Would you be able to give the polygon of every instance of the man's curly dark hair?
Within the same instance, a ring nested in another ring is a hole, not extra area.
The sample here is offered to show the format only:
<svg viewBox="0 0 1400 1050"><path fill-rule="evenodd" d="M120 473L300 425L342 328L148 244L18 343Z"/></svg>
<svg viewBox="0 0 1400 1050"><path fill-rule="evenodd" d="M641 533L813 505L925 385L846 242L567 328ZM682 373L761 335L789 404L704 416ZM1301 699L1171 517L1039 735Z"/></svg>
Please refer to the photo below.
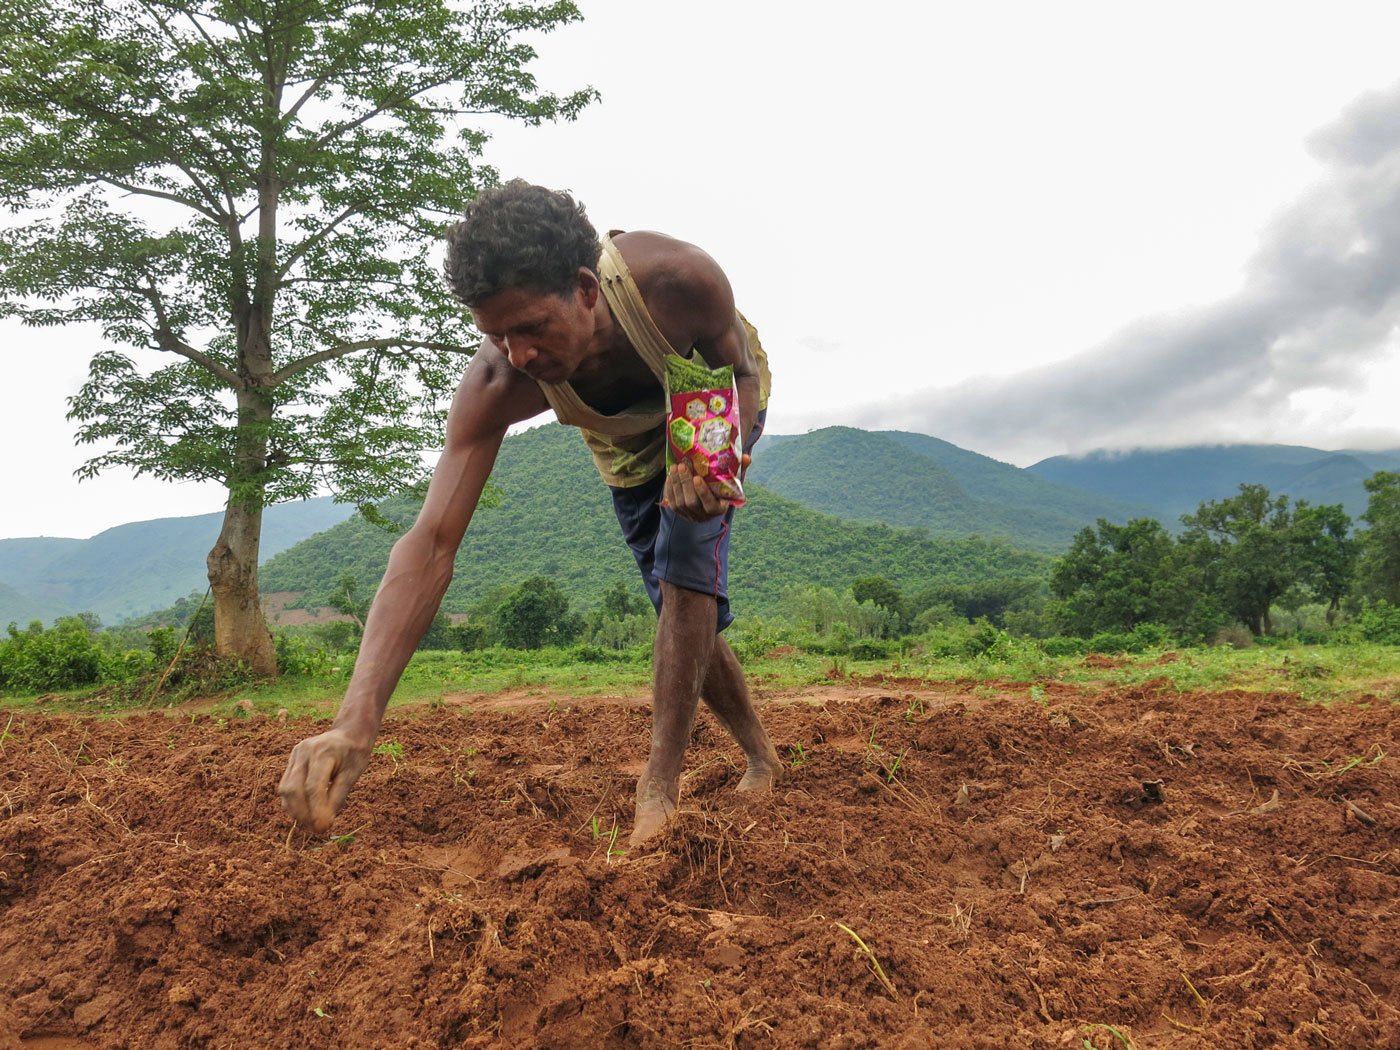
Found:
<svg viewBox="0 0 1400 1050"><path fill-rule="evenodd" d="M519 287L550 294L566 295L574 288L579 267L595 268L601 249L598 237L583 208L570 195L516 179L481 193L466 208L465 218L447 229L447 252L443 270L452 294L469 306L477 305L505 290Z"/></svg>

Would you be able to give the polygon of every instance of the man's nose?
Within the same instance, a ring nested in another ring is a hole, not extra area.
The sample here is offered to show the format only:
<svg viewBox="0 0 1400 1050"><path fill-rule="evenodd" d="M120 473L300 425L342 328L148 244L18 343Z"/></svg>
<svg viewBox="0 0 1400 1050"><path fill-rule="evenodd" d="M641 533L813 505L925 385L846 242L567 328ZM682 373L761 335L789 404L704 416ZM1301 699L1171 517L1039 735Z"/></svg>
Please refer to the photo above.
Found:
<svg viewBox="0 0 1400 1050"><path fill-rule="evenodd" d="M508 337L506 341L506 350L509 362L517 369L522 369L538 356L538 350L526 339L512 339Z"/></svg>

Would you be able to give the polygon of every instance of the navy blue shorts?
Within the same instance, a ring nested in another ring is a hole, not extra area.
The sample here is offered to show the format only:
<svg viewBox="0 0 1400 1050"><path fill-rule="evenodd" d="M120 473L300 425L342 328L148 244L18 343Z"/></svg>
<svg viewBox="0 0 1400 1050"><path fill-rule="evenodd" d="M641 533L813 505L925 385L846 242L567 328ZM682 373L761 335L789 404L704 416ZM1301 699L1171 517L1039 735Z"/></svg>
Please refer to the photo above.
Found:
<svg viewBox="0 0 1400 1050"><path fill-rule="evenodd" d="M661 607L660 581L713 596L717 599L717 632L722 632L734 619L728 597L727 579L730 532L735 509L731 506L724 515L700 524L680 517L669 507L662 507L665 473L641 485L628 488L610 487L616 514L625 539L633 553L650 599L659 614ZM767 413L761 411L744 449L751 449L761 435Z"/></svg>

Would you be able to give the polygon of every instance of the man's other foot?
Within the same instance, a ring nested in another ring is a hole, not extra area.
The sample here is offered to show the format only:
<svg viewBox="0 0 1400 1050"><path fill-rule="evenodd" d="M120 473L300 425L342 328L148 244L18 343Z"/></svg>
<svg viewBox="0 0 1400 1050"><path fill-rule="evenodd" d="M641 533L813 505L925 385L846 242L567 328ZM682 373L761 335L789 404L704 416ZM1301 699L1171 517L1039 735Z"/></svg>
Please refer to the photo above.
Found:
<svg viewBox="0 0 1400 1050"><path fill-rule="evenodd" d="M750 761L747 769L736 790L742 792L758 792L773 791L782 776L782 765L776 758L770 761L758 762Z"/></svg>
<svg viewBox="0 0 1400 1050"><path fill-rule="evenodd" d="M629 845L633 847L639 846L660 832L669 821L674 818L678 809L678 792L668 792L658 781L652 780L639 785L638 789L633 831L629 839Z"/></svg>

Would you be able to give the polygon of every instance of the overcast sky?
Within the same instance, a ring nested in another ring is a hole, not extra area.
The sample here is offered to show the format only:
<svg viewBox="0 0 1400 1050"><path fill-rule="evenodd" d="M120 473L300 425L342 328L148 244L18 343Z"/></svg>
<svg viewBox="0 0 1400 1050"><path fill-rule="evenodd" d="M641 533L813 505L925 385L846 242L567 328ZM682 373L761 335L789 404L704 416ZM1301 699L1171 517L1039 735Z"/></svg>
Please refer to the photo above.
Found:
<svg viewBox="0 0 1400 1050"><path fill-rule="evenodd" d="M768 349L776 381L769 430L789 434L835 423L921 431L1023 466L1062 452L1222 441L1269 441L1327 448L1400 446L1400 68L1394 60L1400 12L1396 3L1006 3L958 4L580 0L587 20L541 41L537 75L558 91L592 83L604 97L575 124L533 130L495 124L487 158L503 173L575 191L599 228L658 229L698 243L721 262ZM71 473L84 458L63 415L99 337L85 330L28 330L0 322L9 374L0 388L0 437L6 452L0 536L87 535L126 521L219 509L218 489L108 477L78 485Z"/></svg>

